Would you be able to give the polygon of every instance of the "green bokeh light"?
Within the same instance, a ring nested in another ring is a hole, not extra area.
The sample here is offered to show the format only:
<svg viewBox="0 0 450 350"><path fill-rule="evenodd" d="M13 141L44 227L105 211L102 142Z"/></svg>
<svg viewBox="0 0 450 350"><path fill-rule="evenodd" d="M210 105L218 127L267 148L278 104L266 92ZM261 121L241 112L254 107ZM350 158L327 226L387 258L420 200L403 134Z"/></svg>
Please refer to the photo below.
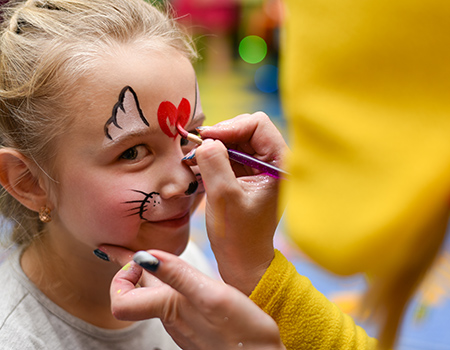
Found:
<svg viewBox="0 0 450 350"><path fill-rule="evenodd" d="M239 45L239 53L241 57L244 61L248 63L255 64L260 62L266 57L267 51L267 45L265 41L260 36L251 35L242 39Z"/></svg>

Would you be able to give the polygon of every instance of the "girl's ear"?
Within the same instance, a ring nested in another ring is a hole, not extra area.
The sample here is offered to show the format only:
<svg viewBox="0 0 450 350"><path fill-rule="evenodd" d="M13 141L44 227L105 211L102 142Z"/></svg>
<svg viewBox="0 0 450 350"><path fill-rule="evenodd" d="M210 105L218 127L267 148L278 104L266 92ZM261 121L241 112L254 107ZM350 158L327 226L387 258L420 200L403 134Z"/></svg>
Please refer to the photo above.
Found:
<svg viewBox="0 0 450 350"><path fill-rule="evenodd" d="M41 186L41 182L39 180L37 171L32 170L36 168L33 163L19 152L9 148L0 149L0 184L17 200L23 205L29 209L38 212L40 208L47 204L47 191Z"/></svg>

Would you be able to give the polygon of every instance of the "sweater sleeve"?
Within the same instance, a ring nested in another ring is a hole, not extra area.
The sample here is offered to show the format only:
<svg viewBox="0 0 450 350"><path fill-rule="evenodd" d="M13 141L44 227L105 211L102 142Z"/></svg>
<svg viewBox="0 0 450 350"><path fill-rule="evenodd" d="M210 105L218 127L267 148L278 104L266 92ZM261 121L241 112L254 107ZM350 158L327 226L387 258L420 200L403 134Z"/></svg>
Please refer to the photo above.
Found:
<svg viewBox="0 0 450 350"><path fill-rule="evenodd" d="M375 349L377 341L369 337L361 327L357 326L351 317L345 314L333 303L315 289L307 278L298 274L294 266L276 249L274 259L259 283L249 297L267 313L272 316L279 326L281 338L288 350L299 349Z"/></svg>

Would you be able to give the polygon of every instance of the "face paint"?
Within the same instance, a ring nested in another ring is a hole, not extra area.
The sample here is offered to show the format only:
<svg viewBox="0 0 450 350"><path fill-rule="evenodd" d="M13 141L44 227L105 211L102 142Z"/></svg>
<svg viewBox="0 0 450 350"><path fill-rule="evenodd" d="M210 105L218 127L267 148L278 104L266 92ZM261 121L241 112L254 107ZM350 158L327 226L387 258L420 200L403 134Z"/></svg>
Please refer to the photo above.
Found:
<svg viewBox="0 0 450 350"><path fill-rule="evenodd" d="M136 190L132 190L133 192L138 193L144 196L144 198L140 200L127 201L125 204L131 204L135 203L140 205L129 210L130 211L136 211L128 216L138 215L143 220L150 220L146 217L146 213L149 209L149 207L155 207L160 204L160 200L159 193L155 192L147 193L142 191Z"/></svg>
<svg viewBox="0 0 450 350"><path fill-rule="evenodd" d="M199 184L197 183L199 182L195 181L189 184L188 190L185 191L186 196L187 195L191 195L195 193L197 189Z"/></svg>
<svg viewBox="0 0 450 350"><path fill-rule="evenodd" d="M189 120L191 107L189 101L183 97L177 109L170 101L165 101L161 103L158 109L157 115L158 117L158 121L162 131L168 136L175 139L178 135L176 128L176 124L179 123L183 129Z"/></svg>
<svg viewBox="0 0 450 350"><path fill-rule="evenodd" d="M105 124L104 129L105 135L110 141L124 133L137 129L150 126L148 122L144 116L139 104L137 96L134 90L129 86L127 86L122 89L119 98L113 109L112 115Z"/></svg>
<svg viewBox="0 0 450 350"><path fill-rule="evenodd" d="M60 181L52 196L58 203L58 219L56 225L62 225L64 235L83 243L75 247L81 256L86 247L96 247L105 244L120 246L134 251L155 248L179 254L184 250L189 238L189 214L185 223L177 217L185 213L190 214L201 202L203 194L200 186L193 195L185 196L189 183L196 180L193 172L198 173L198 168L187 168L180 160L188 147L179 145L180 137L173 138L164 133L159 126L157 111L162 101L171 101L177 108L183 97L190 102L190 118L185 127L191 130L200 125L204 117L197 106L196 118L191 123L194 106L194 85L195 75L189 60L168 50L144 55L141 51L125 50L118 55L103 61L83 82L83 90L93 98L88 104L79 103L73 106L73 119L70 130L58 144L58 167L54 167ZM123 57L133 64L124 65ZM139 190L146 193L136 192L131 190ZM126 204L127 200L136 202ZM82 221L77 213L81 213Z"/></svg>
<svg viewBox="0 0 450 350"><path fill-rule="evenodd" d="M127 264L123 266L122 270L124 271L128 271L130 269L131 265L131 263L127 263Z"/></svg>

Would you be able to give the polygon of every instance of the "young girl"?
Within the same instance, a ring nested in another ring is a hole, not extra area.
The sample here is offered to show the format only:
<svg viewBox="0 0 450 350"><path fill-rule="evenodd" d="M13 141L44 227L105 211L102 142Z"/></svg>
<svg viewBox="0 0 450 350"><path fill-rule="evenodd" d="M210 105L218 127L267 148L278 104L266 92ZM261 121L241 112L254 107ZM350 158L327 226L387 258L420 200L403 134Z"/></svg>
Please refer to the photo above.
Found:
<svg viewBox="0 0 450 350"><path fill-rule="evenodd" d="M95 248L103 244L122 246L133 251L155 247L178 255L184 252L189 263L202 267L201 257L188 245L190 216L202 198L204 191L198 170L180 161L191 148L176 132L175 124L179 123L188 131L200 126L204 118L199 105L195 74L190 61L196 54L190 42L169 16L142 0L28 0L10 2L2 7L0 87L0 153L1 213L13 227L12 239L19 248L0 267L0 284L2 288L2 302L0 308L0 341L3 349L174 349L178 348L157 319L135 324L114 319L110 310L109 289L112 278L119 268L115 264L98 258L108 258Z"/></svg>

